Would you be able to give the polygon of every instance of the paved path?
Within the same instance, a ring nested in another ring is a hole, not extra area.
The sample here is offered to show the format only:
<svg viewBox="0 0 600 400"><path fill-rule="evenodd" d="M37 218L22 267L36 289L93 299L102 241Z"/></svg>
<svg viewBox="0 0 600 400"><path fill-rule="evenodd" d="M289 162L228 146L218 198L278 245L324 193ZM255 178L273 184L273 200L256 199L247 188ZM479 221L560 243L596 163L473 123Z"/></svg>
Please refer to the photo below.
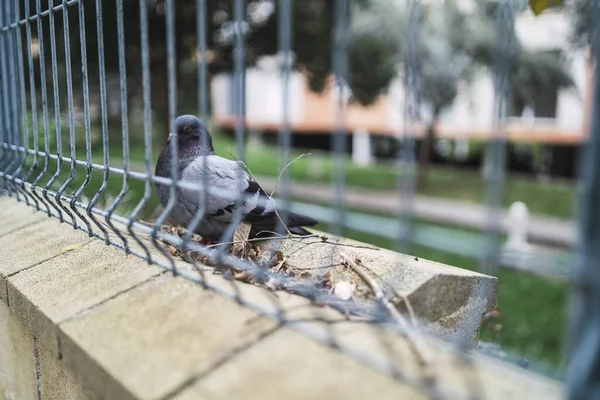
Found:
<svg viewBox="0 0 600 400"><path fill-rule="evenodd" d="M484 231L489 220L489 216L484 205L424 196L416 196L414 200L413 212L416 217L423 220L450 224ZM573 247L576 243L576 224L572 221L562 220L534 215L530 216L528 232L530 241L556 246ZM375 211L381 213L397 213L399 201L397 193L388 191L378 191L370 189L348 187L345 196L347 206L364 211ZM334 190L333 186L327 186L294 181L292 187L292 196L299 200L329 203L333 201ZM272 191L276 183L275 178L261 176L257 178L266 191ZM503 226L505 230L507 225L506 210L502 212Z"/></svg>

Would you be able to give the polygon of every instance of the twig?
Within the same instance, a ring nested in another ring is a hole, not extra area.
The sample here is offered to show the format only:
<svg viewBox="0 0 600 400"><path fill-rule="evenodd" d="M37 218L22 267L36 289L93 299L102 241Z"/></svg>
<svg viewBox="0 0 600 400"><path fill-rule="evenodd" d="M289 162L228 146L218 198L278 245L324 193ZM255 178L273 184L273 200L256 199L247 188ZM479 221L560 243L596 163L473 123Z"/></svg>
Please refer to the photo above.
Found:
<svg viewBox="0 0 600 400"><path fill-rule="evenodd" d="M418 328L418 321L412 305L406 296L400 293L396 290L389 284L377 273L367 266L363 265L363 268L370 272L383 281L384 285L386 285L390 290L394 292L394 295L398 296L404 303L406 305L408 313L411 319L412 324L414 328Z"/></svg>
<svg viewBox="0 0 600 400"><path fill-rule="evenodd" d="M401 332L407 341L412 352L423 371L423 375L428 379L432 379L430 358L420 340L412 331L404 318L390 301L385 298L383 291L377 282L366 272L364 268L360 266L344 253L339 253L346 264L352 268L370 287L374 293L377 300L381 302L388 311L394 320L402 327Z"/></svg>
<svg viewBox="0 0 600 400"><path fill-rule="evenodd" d="M290 162L281 170L277 179L274 187L270 195L272 199L273 195L278 187L282 177L283 172L290 166L297 161L302 158L302 157L311 155L311 153L303 153Z"/></svg>
<svg viewBox="0 0 600 400"><path fill-rule="evenodd" d="M258 238L247 239L245 242L258 242L278 240L287 239L296 242L302 242L306 239L317 238L321 240L305 243L308 245L320 243L344 247L373 250L379 251L379 248L370 246L340 243L336 243L329 241L329 239L324 236L316 234L308 235L298 235L290 234L285 236L272 231L261 231L258 233L271 233L277 236L272 237ZM218 243L204 247L208 248L216 247L225 244L235 244L242 243L239 241L229 241L231 242Z"/></svg>
<svg viewBox="0 0 600 400"><path fill-rule="evenodd" d="M275 232L267 231L260 231L259 233L263 232L266 233L271 233L279 235L275 237L259 238L253 238L245 240L231 241L230 242L218 243L210 245L204 247L209 248L219 246L225 244L238 244L244 242L256 242L276 240L285 239L289 239L291 240L295 238L303 238L322 237L316 234L314 235L304 236L291 234L288 236L280 235Z"/></svg>
<svg viewBox="0 0 600 400"><path fill-rule="evenodd" d="M315 238L319 238L321 241L315 241L307 243L306 244L324 243L333 245L353 248L375 250L379 252L380 248L366 245L351 244L345 243L339 243L339 238L335 243L330 241L330 238L326 236L317 234L305 235L295 235L290 233L287 237L280 234L276 232L267 230L261 230L256 234L264 233L268 233L276 235L280 238L286 238L293 241L303 241L304 239ZM256 241L278 239L276 238L257 238Z"/></svg>

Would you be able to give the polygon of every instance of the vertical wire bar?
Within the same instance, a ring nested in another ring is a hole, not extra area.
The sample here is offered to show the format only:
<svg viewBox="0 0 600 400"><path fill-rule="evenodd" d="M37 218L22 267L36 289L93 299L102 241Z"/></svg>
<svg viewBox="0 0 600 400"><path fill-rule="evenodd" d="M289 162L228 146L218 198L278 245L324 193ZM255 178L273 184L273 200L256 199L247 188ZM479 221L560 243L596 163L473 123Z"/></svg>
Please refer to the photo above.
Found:
<svg viewBox="0 0 600 400"><path fill-rule="evenodd" d="M238 160L244 163L245 159L245 124L246 120L245 116L246 112L245 108L246 97L245 72L245 41L244 28L246 4L246 0L233 0L234 32L235 36L234 55L235 112L236 116L235 133L237 153ZM222 235L220 242L225 243L232 240L235 231L242 221L243 215L243 210L242 206L243 198L243 194L239 195L236 200L232 220ZM217 263L220 263L227 245L223 244L218 247L218 252ZM243 179L243 171L240 167L238 171L238 179ZM239 297L235 298L240 301Z"/></svg>
<svg viewBox="0 0 600 400"><path fill-rule="evenodd" d="M290 168L286 168L290 160L291 138L290 113L290 82L292 70L292 44L293 38L292 34L293 14L291 0L279 0L278 43L279 53L282 58L281 72L282 86L282 109L283 111L281 125L279 131L280 157L280 164L281 178L280 176L281 197L283 201L283 206L279 212L281 220L276 229L277 233L282 234L287 231L287 226L290 204L291 183L290 180Z"/></svg>
<svg viewBox="0 0 600 400"><path fill-rule="evenodd" d="M581 160L581 168L578 229L579 241L573 273L573 284L570 301L570 312L568 363L565 373L566 388L565 392L567 400L579 400L600 398L600 307L600 245L600 207L600 137L600 52L596 51L600 40L600 2L596 1L593 8L592 51L594 71L594 103L589 135Z"/></svg>
<svg viewBox="0 0 600 400"><path fill-rule="evenodd" d="M407 18L405 30L398 43L398 54L400 63L403 67L402 86L404 90L404 98L401 123L395 133L399 147L396 154L395 165L399 170L397 179L398 203L398 208L397 212L399 227L395 245L397 252L408 253L412 244L413 228L412 220L415 189L416 164L415 159L415 135L420 115L419 111L421 103L420 92L420 66L419 51L421 8L421 0L408 0L405 5ZM400 369L397 357L390 353L388 361L390 370L397 379L403 379L403 373ZM422 383L429 391L436 393L436 383L431 376L421 376ZM381 322L389 322L390 316L382 305L382 313ZM397 286L400 275L395 279L389 282L393 287ZM383 345L390 351L393 347L382 341Z"/></svg>
<svg viewBox="0 0 600 400"><path fill-rule="evenodd" d="M15 166L12 172L13 177L12 182L17 188L16 178L18 178L17 171L22 162L21 150L17 148L21 145L19 123L19 106L17 86L16 58L15 55L16 47L14 33L15 29L9 29L7 33L7 37L9 57L9 68L8 68L10 83L10 90L12 94L11 99L11 103L12 125L11 130L13 134L13 144L18 147L14 149L15 158ZM7 24L10 24L12 15L15 14L12 5L14 4L10 1L6 1L7 15L6 14ZM27 204L28 202L26 194L24 194L24 198ZM17 190L21 191L19 186Z"/></svg>
<svg viewBox="0 0 600 400"><path fill-rule="evenodd" d="M108 125L107 109L106 90L106 80L104 50L103 19L102 2L96 1L97 33L98 58L99 72L100 101L101 117L102 140L103 150L103 182L90 201L86 208L86 214L103 233L103 237L106 245L109 245L109 235L108 231L105 227L97 218L92 211L101 196L107 188L109 176L109 148Z"/></svg>
<svg viewBox="0 0 600 400"><path fill-rule="evenodd" d="M512 0L507 0L499 4L496 19L496 27L498 34L498 41L495 53L494 68L494 97L492 135L486 151L487 164L484 170L486 179L486 205L489 217L486 229L486 240L484 252L482 256L482 273L493 275L498 264L500 256L499 230L504 182L506 149L506 135L505 128L507 115L506 106L508 99L510 72L513 54L515 48L514 17L515 6ZM474 312L470 318L463 319L457 329L459 333L456 338L455 343L460 351L460 362L465 363L467 367L472 367L472 360L469 353L470 345L465 339L476 332L480 325L480 315L486 312L485 305L480 305L479 312ZM466 378L471 391L471 398L483 398L484 389L477 373L470 368ZM479 298L488 298L493 294L494 286L490 281L477 287L474 297Z"/></svg>
<svg viewBox="0 0 600 400"><path fill-rule="evenodd" d="M127 255L129 252L129 246L126 237L113 224L111 219L112 215L127 193L129 188L129 170L130 166L129 159L129 144L127 94L127 84L125 50L124 24L123 17L123 0L117 0L117 21L118 43L119 72L120 80L121 104L122 135L123 157L124 168L122 189L108 211L106 217L106 221L123 242Z"/></svg>
<svg viewBox="0 0 600 400"><path fill-rule="evenodd" d="M2 56L0 59L0 111L2 114L2 119L0 127L0 139L3 144L10 145L10 138L9 134L10 126L10 113L8 109L9 102L8 97L8 81L5 63L7 58L7 51L5 41L6 33L0 33L0 55ZM13 192L12 185L7 176L12 159L12 154L9 147L2 146L2 152L3 156L0 160L0 168L2 171L6 189L11 196ZM0 7L0 25L4 26L5 22L5 11Z"/></svg>
<svg viewBox="0 0 600 400"><path fill-rule="evenodd" d="M74 121L74 107L72 81L71 58L71 51L69 29L69 16L68 9L63 1L63 10L62 8L63 22L64 45L65 53L65 64L66 70L68 113L70 152L71 161L69 175L62 186L57 192L57 198L60 198L64 192L73 181L76 173L76 145ZM72 211L85 221L85 220L71 201L70 206ZM74 229L78 228L77 219L73 217L72 220Z"/></svg>
<svg viewBox="0 0 600 400"><path fill-rule="evenodd" d="M169 117L169 125L173 127L176 114L177 101L176 72L175 31L175 17L174 0L166 0L166 17L167 55L168 89ZM179 154L178 149L178 138L176 134L171 136L170 144L171 164L170 166L171 180L169 188L169 199L166 206L154 225L152 233L153 244L168 258L171 264L173 276L178 274L173 258L168 251L158 244L156 235L159 229L174 208L176 201L177 188L176 185L179 180L178 165Z"/></svg>
<svg viewBox="0 0 600 400"><path fill-rule="evenodd" d="M90 109L89 108L89 86L87 70L87 51L85 19L85 12L83 0L78 0L78 7L79 31L80 41L81 61L83 101L84 109L84 122L85 136L86 158L86 175L83 183L71 198L71 207L74 207L79 197L84 191L90 182L92 173L91 144ZM93 235L93 231L89 220L78 213L86 225L89 235ZM66 0L63 0L64 7L67 8Z"/></svg>
<svg viewBox="0 0 600 400"><path fill-rule="evenodd" d="M46 73L44 51L43 29L41 13L42 13L40 0L36 0L37 27L39 48L39 58L42 102L44 134L44 166L42 171L39 176L35 179L32 185L37 185L48 171L49 168L50 154L49 122L48 111L47 85L46 78ZM42 194L44 198L57 212L60 221L63 221L62 210L53 201L48 198L47 187L42 187ZM50 210L48 210L48 216L52 216Z"/></svg>
<svg viewBox="0 0 600 400"><path fill-rule="evenodd" d="M398 141L400 145L397 155L396 164L400 169L398 178L399 204L398 214L400 225L399 234L396 244L398 252L407 253L411 247L413 234L413 206L415 191L416 162L415 157L415 133L419 121L420 93L419 35L421 12L421 0L409 0L407 5L408 11L408 23L405 38L400 44L404 52L403 62L404 66L403 86L405 93L405 98L403 108L403 120L402 127L398 135Z"/></svg>
<svg viewBox="0 0 600 400"><path fill-rule="evenodd" d="M207 87L206 42L206 0L196 0L196 35L198 44L197 48L199 61L197 72L198 86L198 107L200 118L205 125L208 117L207 106ZM206 157L200 157L200 172L199 193L200 203L198 209L186 228L186 232L183 237L183 241L181 246L183 251L187 250L187 246L200 222L204 217L206 210L206 205L208 201L207 176L205 169ZM207 131L201 129L201 143L208 143ZM194 265L196 263L192 258ZM202 275L201 270L198 270Z"/></svg>
<svg viewBox="0 0 600 400"><path fill-rule="evenodd" d="M507 106L509 86L510 70L512 59L512 53L515 45L514 22L514 9L513 0L507 0L499 4L496 22L498 34L498 49L496 53L494 81L494 106L492 136L486 150L487 154L484 169L484 174L486 179L485 194L485 201L489 218L486 228L486 246L483 261L483 273L493 274L499 262L501 249L500 238L501 215L503 202L506 152L506 133L505 128L507 116Z"/></svg>
<svg viewBox="0 0 600 400"><path fill-rule="evenodd" d="M33 173L37 170L39 159L39 137L38 126L37 103L36 87L34 69L34 63L32 47L32 38L30 18L30 6L29 1L24 1L26 38L27 42L28 67L30 91L31 113L32 125L33 147L34 152L32 164L25 175L24 180L28 180ZM50 213L50 207L41 196L37 193L35 185L34 183L31 187L31 193L44 205L46 213Z"/></svg>
<svg viewBox="0 0 600 400"><path fill-rule="evenodd" d="M206 32L207 28L206 23L206 0L196 0L196 27L197 47L199 63L197 71L198 109L200 117L203 123L207 125L207 83ZM206 206L208 202L208 188L207 176L205 168L206 158L201 156L200 161L200 190L199 195L200 203L194 216L186 228L186 231L183 237L181 247L184 255L192 236L206 213ZM203 270L198 265L194 258L190 257L193 266L200 275L202 284L205 284L204 274ZM208 143L207 135L209 134L207 130L201 129L201 139L202 143Z"/></svg>
<svg viewBox="0 0 600 400"><path fill-rule="evenodd" d="M59 83L58 76L57 53L56 43L55 14L53 0L49 0L49 19L51 50L52 74L54 107L54 116L56 131L57 157L57 168L55 173L47 183L44 189L50 189L53 184L58 180L62 172L62 139L61 114L59 97ZM76 227L77 223L75 217L67 207L63 205L60 195L63 185L61 185L55 196L55 201L64 212L71 218L73 226ZM61 214L60 222L64 222ZM68 48L68 42L64 44ZM66 7L63 12L67 12Z"/></svg>
<svg viewBox="0 0 600 400"><path fill-rule="evenodd" d="M22 194L25 201L28 205L27 195L16 182L16 172L20 164L21 158L21 153L18 148L20 140L19 141L18 111L17 90L16 83L17 79L15 75L15 58L14 53L15 49L12 29L9 28L5 34L5 54L8 53L8 57L5 57L8 61L7 73L8 83L5 84L9 93L7 98L10 108L9 131L7 136L9 141L16 147L11 153L9 165L6 169L11 176L11 184L15 189L18 201L20 198L19 194ZM5 2L5 17L6 25L10 25L12 12L11 1Z"/></svg>
<svg viewBox="0 0 600 400"><path fill-rule="evenodd" d="M8 140L6 137L6 129L5 125L8 116L5 110L4 87L5 88L3 71L0 64L0 140L1 145L0 147L0 173L2 177L2 190L0 193L11 195L10 185L5 174L5 165L9 149L7 146L9 145ZM5 59L4 38L4 33L0 33L0 60ZM0 7L0 26L4 27L4 14L2 9Z"/></svg>
<svg viewBox="0 0 600 400"><path fill-rule="evenodd" d="M235 130L237 154L239 160L245 163L245 140L246 94L246 74L245 67L244 28L246 4L246 0L234 0L234 25L235 29L234 68L234 72L236 79L236 125Z"/></svg>
<svg viewBox="0 0 600 400"><path fill-rule="evenodd" d="M238 158L243 165L245 158L245 107L246 97L245 76L246 72L245 67L245 55L244 46L245 42L244 31L246 0L233 0L234 31L235 37L234 51L235 103L236 124L235 128L236 144ZM216 260L217 265L221 264L222 258L227 247L225 243L232 241L236 229L242 221L243 215L243 210L242 205L244 193L240 193L240 195L236 198L231 222L221 236L221 244L218 248ZM234 298L239 304L243 304L239 289L234 280L231 280L231 286L235 292ZM241 167L238 171L238 179L243 179L243 171Z"/></svg>
<svg viewBox="0 0 600 400"><path fill-rule="evenodd" d="M3 31L0 35L0 54L2 54L2 58L0 58L0 79L2 83L0 87L0 95L2 102L2 119L1 123L2 142L4 144L10 145L10 137L9 133L10 129L10 113L8 109L9 102L8 97L8 74L6 71L6 63L8 51L7 52L5 40L7 33ZM8 168L12 161L12 154L9 147L3 147L2 148L4 154L0 162L3 172L8 173L9 169ZM5 20L7 14L4 7L0 7L0 25L4 26L9 24ZM9 193L12 193L12 185L8 182L8 178L4 177Z"/></svg>
<svg viewBox="0 0 600 400"><path fill-rule="evenodd" d="M25 190L25 181L28 176L28 172L24 171L29 159L29 132L27 116L27 95L25 87L25 80L22 37L22 30L19 23L20 19L20 7L19 0L14 0L17 43L17 60L19 75L20 106L22 118L21 123L22 124L23 138L24 158L15 175L16 175L22 178L21 187L24 192ZM40 210L37 198L34 196L32 191L28 191L29 196L31 196L35 209Z"/></svg>
<svg viewBox="0 0 600 400"><path fill-rule="evenodd" d="M9 28L4 34L4 49L3 53L8 56L2 58L2 66L4 77L6 124L6 138L8 143L14 146L19 146L18 117L18 102L16 98L16 87L14 47L12 37L12 29ZM21 155L18 147L11 149L7 149L9 154L7 165L4 168L6 175L10 176L10 187L14 188L14 193L17 200L21 202L21 194L24 200L28 203L27 196L25 193L21 193L21 188L17 185L15 172L20 164ZM11 8L11 1L6 1L4 11L4 20L3 24L10 25L12 11Z"/></svg>
<svg viewBox="0 0 600 400"><path fill-rule="evenodd" d="M346 131L346 116L345 89L348 85L348 44L350 9L348 0L336 0L333 7L332 50L332 61L334 80L333 90L338 92L339 97L335 109L335 123L332 141L335 159L333 175L335 188L334 203L336 207L332 230L334 235L342 236L345 220L345 168L347 144ZM340 348L335 336L333 324L327 322L321 310L317 310L316 319L327 325L325 341L328 345L334 348ZM332 249L332 263L336 263L335 256L340 257L335 253L335 245Z"/></svg>
<svg viewBox="0 0 600 400"><path fill-rule="evenodd" d="M21 8L18 0L15 0L15 20L17 24L18 35L17 38L17 58L19 73L19 89L21 93L21 106L23 137L25 152L25 157L19 169L24 171L22 178L23 178L21 185L22 189L25 190L25 183L31 174L31 172L37 163L37 153L34 155L32 164L25 172L25 166L27 165L29 158L29 129L27 117L27 91L25 88L25 61L23 58L23 35L21 27L18 22L21 20ZM40 206L37 195L34 190L29 190L29 194L33 201L36 210L40 210ZM36 139L34 137L34 143L37 143ZM29 26L28 20L25 25ZM35 150L37 151L37 147L34 146ZM29 65L31 67L31 61Z"/></svg>
<svg viewBox="0 0 600 400"><path fill-rule="evenodd" d="M144 181L144 193L142 198L133 211L129 219L127 227L128 231L145 252L148 263L152 263L152 257L149 249L145 242L140 239L134 232L132 228L134 222L136 221L151 195L151 177L153 172L152 143L152 126L151 107L149 46L148 31L148 9L146 0L139 0L141 49L142 72L143 107L144 113L144 133L145 161L146 173Z"/></svg>
<svg viewBox="0 0 600 400"><path fill-rule="evenodd" d="M208 89L207 66L207 17L206 19L207 7L206 0L197 0L196 5L196 33L198 41L198 47L199 57L201 61L198 68L198 97L199 114L202 121L206 124L208 120Z"/></svg>
<svg viewBox="0 0 600 400"><path fill-rule="evenodd" d="M291 190L290 173L289 168L286 168L289 162L290 157L291 139L291 132L289 112L290 102L290 78L292 66L292 44L293 14L292 5L290 0L279 0L278 19L278 52L280 57L282 57L280 67L282 90L282 117L279 132L280 156L280 176L281 196L283 205L278 212L279 218L275 230L277 234L282 235L289 232L287 227L290 205L290 194ZM283 323L287 320L281 303L277 299L273 298L273 302L277 310L278 319Z"/></svg>
<svg viewBox="0 0 600 400"><path fill-rule="evenodd" d="M335 109L335 124L333 136L333 147L335 154L335 160L333 177L335 189L334 202L335 211L336 215L332 229L334 235L341 236L343 232L343 228L345 221L345 167L347 146L346 117L346 102L344 97L346 88L348 84L348 30L349 8L348 0L336 0L334 12L333 44L333 69L335 80L334 90L337 90L339 95L338 103Z"/></svg>

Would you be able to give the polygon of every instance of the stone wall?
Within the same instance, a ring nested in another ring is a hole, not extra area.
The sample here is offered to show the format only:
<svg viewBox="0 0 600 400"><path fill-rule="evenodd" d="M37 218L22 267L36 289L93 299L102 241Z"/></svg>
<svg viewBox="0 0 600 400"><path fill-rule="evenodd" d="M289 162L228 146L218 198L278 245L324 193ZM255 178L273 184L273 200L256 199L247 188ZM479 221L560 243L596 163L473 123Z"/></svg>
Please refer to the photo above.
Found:
<svg viewBox="0 0 600 400"><path fill-rule="evenodd" d="M431 363L427 373L411 351L411 343L400 335L383 332L377 336L372 326L347 320L336 310L313 306L307 299L282 292L277 293L277 304L268 290L248 284L227 282L219 275L207 273L206 279L213 289L209 290L95 239L9 198L0 198L0 380L0 399L197 399L201 398L292 399L340 398L347 399L428 398L426 390L436 390L448 397L465 398L476 390L472 383L475 376L483 399L553 399L562 397L562 384L477 354L470 366L461 363L450 346L436 339L421 338ZM436 268L450 275L464 276L472 273L420 259L428 274L435 274ZM275 314L278 304L295 323L283 326L272 319L255 311L259 308ZM391 357L403 375L396 380L387 370ZM328 333L337 339L338 350L325 344ZM254 308L241 305L231 299L235 293ZM422 380L427 374L435 378L436 387ZM326 325L309 318L316 316L334 323ZM181 263L180 269L191 268Z"/></svg>

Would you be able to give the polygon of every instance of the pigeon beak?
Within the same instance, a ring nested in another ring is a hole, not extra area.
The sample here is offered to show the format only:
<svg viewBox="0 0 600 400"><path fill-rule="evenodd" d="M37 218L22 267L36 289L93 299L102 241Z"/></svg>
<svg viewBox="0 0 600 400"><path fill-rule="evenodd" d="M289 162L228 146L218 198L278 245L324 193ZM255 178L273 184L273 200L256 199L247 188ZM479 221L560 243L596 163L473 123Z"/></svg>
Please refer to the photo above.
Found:
<svg viewBox="0 0 600 400"><path fill-rule="evenodd" d="M168 138L167 143L170 143L172 138L174 135L172 132L170 132Z"/></svg>

